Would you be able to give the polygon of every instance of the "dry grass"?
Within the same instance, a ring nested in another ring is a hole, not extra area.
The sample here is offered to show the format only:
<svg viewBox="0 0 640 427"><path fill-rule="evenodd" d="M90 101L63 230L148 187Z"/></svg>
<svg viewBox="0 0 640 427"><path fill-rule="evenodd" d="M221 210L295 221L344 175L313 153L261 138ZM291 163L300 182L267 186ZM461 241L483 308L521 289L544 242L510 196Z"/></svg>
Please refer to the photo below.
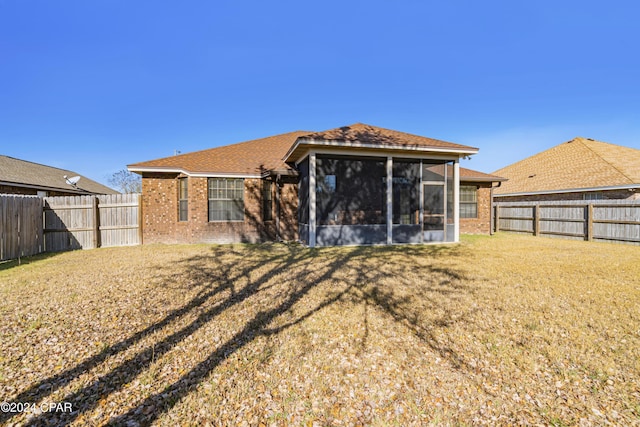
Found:
<svg viewBox="0 0 640 427"><path fill-rule="evenodd" d="M33 259L20 266L2 265L0 272L0 400L18 402L71 402L74 413L0 414L0 422L22 424L131 425L455 425L463 424L640 425L640 247L503 235L492 237L466 237L462 245L307 249L295 245L221 246L151 246L80 251Z"/></svg>

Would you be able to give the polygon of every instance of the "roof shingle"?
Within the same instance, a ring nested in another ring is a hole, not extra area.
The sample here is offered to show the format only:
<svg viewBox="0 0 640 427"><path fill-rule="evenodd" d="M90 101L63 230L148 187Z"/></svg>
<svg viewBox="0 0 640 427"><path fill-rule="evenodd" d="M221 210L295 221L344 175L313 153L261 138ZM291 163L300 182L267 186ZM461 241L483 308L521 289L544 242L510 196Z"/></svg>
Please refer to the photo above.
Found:
<svg viewBox="0 0 640 427"><path fill-rule="evenodd" d="M640 184L640 150L580 137L570 140L537 154L496 171L492 173L509 179L495 191L496 195L502 194L525 193L559 190L571 190L583 188L592 188Z"/></svg>
<svg viewBox="0 0 640 427"><path fill-rule="evenodd" d="M342 141L376 145L382 147L414 147L460 149L473 150L477 151L477 148L462 145L430 138L398 131L378 127L361 123L357 123L352 125L333 129L326 131L313 133L305 137L305 139Z"/></svg>
<svg viewBox="0 0 640 427"><path fill-rule="evenodd" d="M40 164L22 160L7 156L0 155L0 181L10 184L23 185L40 188L44 190L51 190L82 194L90 193L95 194L116 194L117 191L90 179L82 176L75 187L67 183L64 177L81 176L75 172Z"/></svg>
<svg viewBox="0 0 640 427"><path fill-rule="evenodd" d="M242 175L260 175L267 171L293 171L285 161L285 157L299 139L319 141L341 141L372 145L382 148L390 148L407 149L411 147L420 147L424 148L477 151L475 148L358 123L353 125L321 132L297 131L269 137L153 160L127 165L131 171L171 171L191 173L231 174Z"/></svg>
<svg viewBox="0 0 640 427"><path fill-rule="evenodd" d="M258 175L269 170L281 170L286 171L292 169L282 160L288 149L294 144L298 137L310 134L306 131L297 131L288 133L214 148L128 165L129 169L135 170L142 168L154 168L173 169L191 173L211 173L247 175Z"/></svg>

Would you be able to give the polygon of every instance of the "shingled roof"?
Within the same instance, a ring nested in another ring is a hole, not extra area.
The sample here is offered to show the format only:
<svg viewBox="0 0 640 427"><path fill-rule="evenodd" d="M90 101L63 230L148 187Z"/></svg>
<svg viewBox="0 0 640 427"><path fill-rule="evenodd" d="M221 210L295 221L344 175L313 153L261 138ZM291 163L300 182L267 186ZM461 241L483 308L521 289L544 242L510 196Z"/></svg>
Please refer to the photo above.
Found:
<svg viewBox="0 0 640 427"><path fill-rule="evenodd" d="M292 167L286 163L296 161L308 146L343 146L353 148L367 148L397 150L413 150L472 154L478 151L476 148L358 123L353 125L320 132L298 131L220 147L128 165L129 170L136 172L180 172L190 174L223 174L243 176L259 176L268 171L293 172Z"/></svg>
<svg viewBox="0 0 640 427"><path fill-rule="evenodd" d="M286 160L295 161L311 147L348 147L354 149L378 149L391 150L457 153L463 155L477 154L478 149L476 148L421 136L360 123L320 132L312 133L299 138L287 154Z"/></svg>
<svg viewBox="0 0 640 427"><path fill-rule="evenodd" d="M267 171L292 171L291 167L285 163L283 159L286 153L299 137L311 133L307 131L296 131L288 133L194 152L143 162L127 165L130 170L136 172L151 172L155 171L164 172L181 172L191 174L224 174L250 176L258 176Z"/></svg>
<svg viewBox="0 0 640 427"><path fill-rule="evenodd" d="M116 194L117 191L72 171L53 167L18 159L8 156L0 155L0 184L20 187L33 188L44 191L55 191L79 194ZM81 177L76 185L71 185L66 181L65 176L69 178L76 176Z"/></svg>
<svg viewBox="0 0 640 427"><path fill-rule="evenodd" d="M460 167L460 180L470 182L503 182L508 180L505 178L491 174L488 174L474 170L466 168Z"/></svg>
<svg viewBox="0 0 640 427"><path fill-rule="evenodd" d="M615 187L636 186L640 185L640 150L621 146L586 138L578 137L496 171L493 174L505 177L509 180L495 190L495 195L520 194L527 194L543 192L564 192L573 190Z"/></svg>

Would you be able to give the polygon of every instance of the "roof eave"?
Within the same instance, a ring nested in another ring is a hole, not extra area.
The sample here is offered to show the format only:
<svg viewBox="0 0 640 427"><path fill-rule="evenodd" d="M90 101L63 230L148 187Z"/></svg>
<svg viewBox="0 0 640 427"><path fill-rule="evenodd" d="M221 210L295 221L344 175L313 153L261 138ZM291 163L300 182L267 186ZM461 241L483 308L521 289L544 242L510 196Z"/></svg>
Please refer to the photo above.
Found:
<svg viewBox="0 0 640 427"><path fill-rule="evenodd" d="M172 173L183 174L192 177L218 177L241 178L261 178L263 173L254 173L256 174L245 173L212 171L199 171L195 172L180 168L168 167L139 167L132 165L128 165L127 169L132 172L141 174L146 172L151 173Z"/></svg>
<svg viewBox="0 0 640 427"><path fill-rule="evenodd" d="M461 176L460 179L461 182L504 182L509 180L507 178L497 177L467 177Z"/></svg>
<svg viewBox="0 0 640 427"><path fill-rule="evenodd" d="M417 145L369 144L339 140L316 140L308 138L300 137L296 141L286 154L283 160L286 162L293 162L297 160L291 158L296 151L302 146L313 147L331 147L346 148L365 149L395 151L411 151L439 153L447 153L456 154L461 156L477 154L480 149L473 147L442 147Z"/></svg>
<svg viewBox="0 0 640 427"><path fill-rule="evenodd" d="M73 188L46 186L34 184L28 184L20 183L5 181L0 181L0 185L12 186L14 187L27 188L44 191L53 191L73 193L82 195L91 194L99 194L80 188Z"/></svg>
<svg viewBox="0 0 640 427"><path fill-rule="evenodd" d="M640 184L627 184L625 185L594 187L577 188L569 189L544 190L538 191L526 192L504 193L497 193L493 195L496 197L501 197L522 196L535 195L556 194L571 193L582 192L605 191L632 189L640 189Z"/></svg>

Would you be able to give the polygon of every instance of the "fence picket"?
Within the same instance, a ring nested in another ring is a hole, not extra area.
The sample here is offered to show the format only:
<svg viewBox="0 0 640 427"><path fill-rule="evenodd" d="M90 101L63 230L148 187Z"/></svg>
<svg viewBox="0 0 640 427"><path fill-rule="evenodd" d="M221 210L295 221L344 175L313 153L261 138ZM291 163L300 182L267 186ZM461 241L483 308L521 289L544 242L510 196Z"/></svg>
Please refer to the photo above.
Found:
<svg viewBox="0 0 640 427"><path fill-rule="evenodd" d="M42 199L36 196L8 195L0 195L0 261L33 255L42 252Z"/></svg>
<svg viewBox="0 0 640 427"><path fill-rule="evenodd" d="M118 194L116 195L82 196L64 196L40 198L36 196L0 195L0 260L8 260L40 253L112 246L137 245L141 243L140 194Z"/></svg>
<svg viewBox="0 0 640 427"><path fill-rule="evenodd" d="M640 245L640 200L601 200L588 202L582 201L508 202L495 202L493 205L496 212L495 219L495 230L538 235L548 237L560 237L572 239L580 239L592 241L604 241L634 244Z"/></svg>

